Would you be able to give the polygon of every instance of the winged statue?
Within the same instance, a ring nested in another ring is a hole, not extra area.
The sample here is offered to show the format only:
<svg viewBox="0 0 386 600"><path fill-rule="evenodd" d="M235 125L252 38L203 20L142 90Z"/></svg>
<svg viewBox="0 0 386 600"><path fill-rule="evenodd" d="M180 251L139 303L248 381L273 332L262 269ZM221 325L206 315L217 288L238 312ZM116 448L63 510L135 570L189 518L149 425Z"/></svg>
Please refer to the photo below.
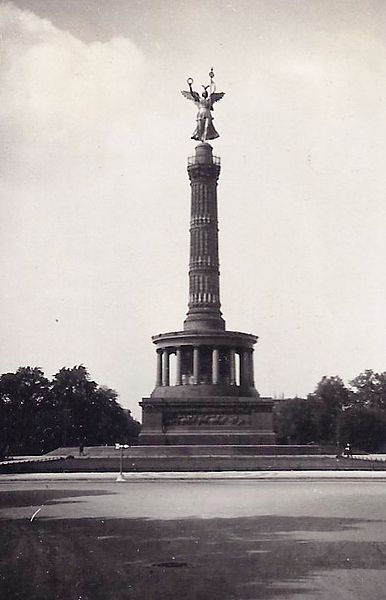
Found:
<svg viewBox="0 0 386 600"><path fill-rule="evenodd" d="M197 122L196 128L191 137L191 139L203 142L218 138L219 135L214 126L212 112L214 103L219 100L224 96L224 92L216 92L216 87L214 81L214 73L212 68L209 74L210 80L210 85L202 85L203 91L201 95L192 88L193 82L193 78L188 78L187 82L189 87L189 91L181 91L182 95L186 98L193 101L198 109L196 120Z"/></svg>

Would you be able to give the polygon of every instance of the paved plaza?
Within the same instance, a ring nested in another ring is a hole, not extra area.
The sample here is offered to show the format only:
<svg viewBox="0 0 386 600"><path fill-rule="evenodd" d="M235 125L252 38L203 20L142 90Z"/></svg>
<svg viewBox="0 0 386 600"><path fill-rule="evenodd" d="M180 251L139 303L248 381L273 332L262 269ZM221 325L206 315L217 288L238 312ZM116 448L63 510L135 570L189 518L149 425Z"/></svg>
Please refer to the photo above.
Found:
<svg viewBox="0 0 386 600"><path fill-rule="evenodd" d="M173 479L164 475L161 479L132 479L118 484L107 475L77 481L72 478L53 480L20 476L0 479L0 597L8 599L49 600L119 600L123 599L250 600L266 598L307 599L384 599L386 582L386 479L376 472L373 477L320 478L315 475L291 479L282 475L278 478L251 477L237 480L229 476L217 480Z"/></svg>

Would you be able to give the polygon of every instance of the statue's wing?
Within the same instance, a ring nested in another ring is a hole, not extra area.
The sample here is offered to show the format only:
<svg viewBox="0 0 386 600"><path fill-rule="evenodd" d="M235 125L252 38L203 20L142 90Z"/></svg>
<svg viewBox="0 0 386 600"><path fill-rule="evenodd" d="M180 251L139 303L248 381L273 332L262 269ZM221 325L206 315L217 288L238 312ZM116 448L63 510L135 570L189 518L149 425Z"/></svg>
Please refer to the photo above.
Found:
<svg viewBox="0 0 386 600"><path fill-rule="evenodd" d="M195 102L195 103L199 102L199 95L198 93L193 91L192 93L189 91L181 91L182 95L186 98Z"/></svg>
<svg viewBox="0 0 386 600"><path fill-rule="evenodd" d="M211 94L210 99L212 108L213 110L213 104L222 98L225 94L224 92L215 92Z"/></svg>

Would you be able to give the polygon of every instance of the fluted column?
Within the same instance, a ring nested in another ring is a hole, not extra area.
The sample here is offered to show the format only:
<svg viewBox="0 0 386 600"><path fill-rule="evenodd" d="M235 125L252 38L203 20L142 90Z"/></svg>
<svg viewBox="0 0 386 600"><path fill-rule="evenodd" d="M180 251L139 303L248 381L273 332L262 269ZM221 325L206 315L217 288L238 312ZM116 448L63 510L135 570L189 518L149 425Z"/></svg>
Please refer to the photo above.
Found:
<svg viewBox="0 0 386 600"><path fill-rule="evenodd" d="M181 348L177 348L176 353L176 385L182 385L182 379L181 364L182 352Z"/></svg>
<svg viewBox="0 0 386 600"><path fill-rule="evenodd" d="M198 384L200 379L200 362L199 351L199 347L194 347L193 350L193 384Z"/></svg>
<svg viewBox="0 0 386 600"><path fill-rule="evenodd" d="M169 368L169 351L166 349L163 350L162 372L162 385L164 386L168 386L170 385L169 376L170 369Z"/></svg>
<svg viewBox="0 0 386 600"><path fill-rule="evenodd" d="M235 354L235 350L231 348L229 356L230 362L230 385L236 385L236 373Z"/></svg>
<svg viewBox="0 0 386 600"><path fill-rule="evenodd" d="M156 380L156 386L158 387L162 385L162 350L158 350L157 353L157 361Z"/></svg>
<svg viewBox="0 0 386 600"><path fill-rule="evenodd" d="M220 373L219 354L219 350L215 347L212 352L212 383L215 385L219 384L220 380Z"/></svg>

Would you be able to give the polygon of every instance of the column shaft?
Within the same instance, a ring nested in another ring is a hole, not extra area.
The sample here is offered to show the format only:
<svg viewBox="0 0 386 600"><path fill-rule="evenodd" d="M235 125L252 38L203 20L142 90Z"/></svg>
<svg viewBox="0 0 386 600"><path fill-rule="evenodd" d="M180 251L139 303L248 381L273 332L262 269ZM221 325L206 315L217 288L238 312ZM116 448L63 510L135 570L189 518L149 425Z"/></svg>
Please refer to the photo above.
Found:
<svg viewBox="0 0 386 600"><path fill-rule="evenodd" d="M182 381L181 362L182 352L181 348L177 348L176 353L176 385L182 385Z"/></svg>
<svg viewBox="0 0 386 600"><path fill-rule="evenodd" d="M231 348L230 353L230 385L236 385L236 373L235 354L235 350Z"/></svg>
<svg viewBox="0 0 386 600"><path fill-rule="evenodd" d="M162 376L162 385L164 386L168 386L170 385L169 376L169 354L168 350L164 349L163 351Z"/></svg>
<svg viewBox="0 0 386 600"><path fill-rule="evenodd" d="M243 387L250 387L250 350L243 350L240 359L240 382Z"/></svg>
<svg viewBox="0 0 386 600"><path fill-rule="evenodd" d="M199 348L194 346L193 351L193 384L196 384L195 385L199 383L200 374L199 353Z"/></svg>
<svg viewBox="0 0 386 600"><path fill-rule="evenodd" d="M188 163L188 172L191 185L190 253L189 272L189 308L184 325L185 330L210 329L225 330L225 325L220 308L218 237L217 190L217 182L220 172L220 166L218 160L213 157L211 145L207 144L200 144L196 147L194 159Z"/></svg>
<svg viewBox="0 0 386 600"><path fill-rule="evenodd" d="M156 385L157 387L162 385L162 349L161 351L157 351L157 361L156 380Z"/></svg>
<svg viewBox="0 0 386 600"><path fill-rule="evenodd" d="M212 352L212 382L214 385L219 384L220 380L220 370L219 355L219 351L216 347Z"/></svg>
<svg viewBox="0 0 386 600"><path fill-rule="evenodd" d="M250 386L253 387L254 387L255 383L254 382L254 362L253 357L254 359L253 349L251 349L250 352L249 360L250 364L249 366L250 378Z"/></svg>

